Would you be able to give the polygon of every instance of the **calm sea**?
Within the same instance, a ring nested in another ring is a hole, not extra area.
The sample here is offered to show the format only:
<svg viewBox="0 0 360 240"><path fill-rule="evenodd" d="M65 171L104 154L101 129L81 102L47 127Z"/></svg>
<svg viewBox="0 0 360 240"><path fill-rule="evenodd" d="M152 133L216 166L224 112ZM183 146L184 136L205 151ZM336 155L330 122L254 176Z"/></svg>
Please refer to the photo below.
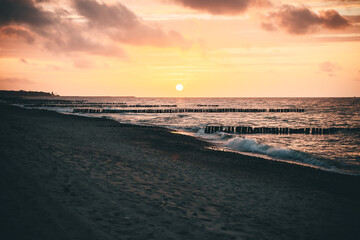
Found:
<svg viewBox="0 0 360 240"><path fill-rule="evenodd" d="M85 101L83 106L66 107L60 105L56 107L40 107L64 113L72 113L74 108L90 108L91 103L119 103L128 105L176 105L176 107L154 107L150 109L190 108L233 108L256 109L289 109L297 108L304 109L304 112L291 112L287 113L269 112L254 113L250 112L206 113L140 113L90 114L74 113L96 117L107 117L123 123L129 123L141 125L154 125L168 128L215 143L219 148L249 154L259 155L263 157L305 165L331 171L335 171L350 174L360 174L360 119L360 98L137 98L131 97L127 98L107 97L59 97L55 99ZM334 127L344 129L332 134L320 135L304 134L242 134L218 132L207 134L203 131L207 125L230 126L310 128L318 127L323 128L329 128ZM123 107L107 105L99 108L114 109L149 109L145 107Z"/></svg>

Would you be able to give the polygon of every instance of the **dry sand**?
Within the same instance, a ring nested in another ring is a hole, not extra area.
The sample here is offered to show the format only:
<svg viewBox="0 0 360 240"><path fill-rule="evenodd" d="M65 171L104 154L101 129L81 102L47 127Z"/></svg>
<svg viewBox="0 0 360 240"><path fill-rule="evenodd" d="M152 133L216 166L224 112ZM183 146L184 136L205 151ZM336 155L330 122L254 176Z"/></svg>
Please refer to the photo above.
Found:
<svg viewBox="0 0 360 240"><path fill-rule="evenodd" d="M170 133L167 129L125 125L109 120L80 117L39 110L28 110L0 104L0 240L27 239L190 239L360 239L360 177L348 176L226 152L215 151L204 148L207 144L191 137Z"/></svg>

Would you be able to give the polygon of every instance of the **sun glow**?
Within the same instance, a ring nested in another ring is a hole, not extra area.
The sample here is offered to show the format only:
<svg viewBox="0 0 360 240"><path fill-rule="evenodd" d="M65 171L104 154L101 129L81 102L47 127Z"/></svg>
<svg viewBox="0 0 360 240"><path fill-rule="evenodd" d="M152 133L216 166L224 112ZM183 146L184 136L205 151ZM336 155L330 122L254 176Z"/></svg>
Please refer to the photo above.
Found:
<svg viewBox="0 0 360 240"><path fill-rule="evenodd" d="M182 91L183 89L183 85L181 84L177 84L176 87L177 92L178 91Z"/></svg>

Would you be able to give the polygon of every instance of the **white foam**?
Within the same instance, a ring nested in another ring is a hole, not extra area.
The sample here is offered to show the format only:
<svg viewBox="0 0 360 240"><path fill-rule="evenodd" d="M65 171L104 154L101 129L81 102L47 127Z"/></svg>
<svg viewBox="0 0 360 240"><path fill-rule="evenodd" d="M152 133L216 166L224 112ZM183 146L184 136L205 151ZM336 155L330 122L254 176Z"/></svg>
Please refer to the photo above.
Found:
<svg viewBox="0 0 360 240"><path fill-rule="evenodd" d="M309 155L305 153L282 147L275 146L271 146L266 144L260 143L255 139L243 138L239 137L235 137L226 141L223 145L226 148L237 151L243 152L247 152L265 155L276 159L285 160L291 160L302 163L314 165L319 167L323 167L328 168L326 164L317 160L313 158Z"/></svg>
<svg viewBox="0 0 360 240"><path fill-rule="evenodd" d="M233 138L233 134L229 134L222 132L217 132L209 134L205 133L205 128L200 128L195 135L196 136L206 140L214 140L212 141L221 140L226 140L232 138Z"/></svg>

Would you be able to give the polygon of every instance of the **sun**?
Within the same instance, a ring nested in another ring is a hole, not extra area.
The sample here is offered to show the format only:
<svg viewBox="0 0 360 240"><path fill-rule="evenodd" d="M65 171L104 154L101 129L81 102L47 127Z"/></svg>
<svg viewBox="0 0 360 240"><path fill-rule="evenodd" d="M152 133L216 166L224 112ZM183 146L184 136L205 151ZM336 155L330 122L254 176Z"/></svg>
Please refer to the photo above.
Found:
<svg viewBox="0 0 360 240"><path fill-rule="evenodd" d="M176 87L177 92L178 91L182 91L183 89L183 85L181 84L177 84Z"/></svg>

